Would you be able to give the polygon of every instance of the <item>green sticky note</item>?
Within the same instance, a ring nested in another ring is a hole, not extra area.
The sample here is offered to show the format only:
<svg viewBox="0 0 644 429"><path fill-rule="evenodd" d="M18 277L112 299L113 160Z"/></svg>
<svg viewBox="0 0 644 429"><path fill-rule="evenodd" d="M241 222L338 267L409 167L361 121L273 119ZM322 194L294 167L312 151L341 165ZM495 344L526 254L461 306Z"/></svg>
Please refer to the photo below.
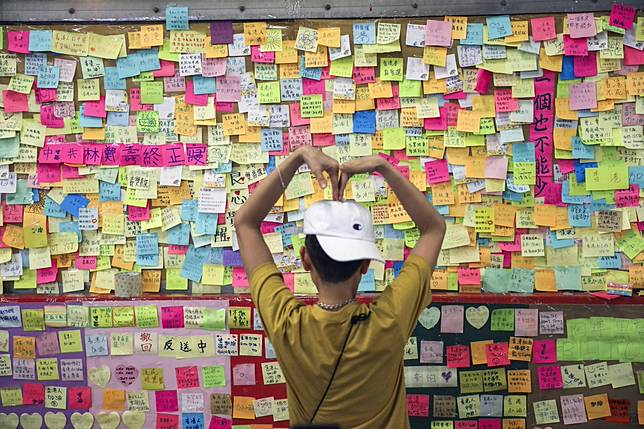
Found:
<svg viewBox="0 0 644 429"><path fill-rule="evenodd" d="M36 270L24 269L22 277L18 280L14 281L14 289L36 289L37 274Z"/></svg>
<svg viewBox="0 0 644 429"><path fill-rule="evenodd" d="M226 309L205 309L202 322L200 326L201 328L209 330L224 331L226 327Z"/></svg>
<svg viewBox="0 0 644 429"><path fill-rule="evenodd" d="M90 326L94 328L113 328L112 311L112 307L91 307L90 312Z"/></svg>
<svg viewBox="0 0 644 429"><path fill-rule="evenodd" d="M628 189L629 185L629 176L627 164L623 162L609 162L605 161L600 163L600 167L596 168L590 168L586 169L586 189L590 191L595 190L621 190Z"/></svg>
<svg viewBox="0 0 644 429"><path fill-rule="evenodd" d="M139 75L132 77L132 81L135 82L153 81L154 80L154 76L152 71L149 71L145 72L141 72Z"/></svg>
<svg viewBox="0 0 644 429"><path fill-rule="evenodd" d="M145 82L141 82L141 104L163 104L164 86L163 82L159 81L149 81Z"/></svg>
<svg viewBox="0 0 644 429"><path fill-rule="evenodd" d="M330 75L334 76L341 77L351 78L353 74L353 57L351 56L342 58L331 61L330 71Z"/></svg>
<svg viewBox="0 0 644 429"><path fill-rule="evenodd" d="M134 308L136 321L136 326L140 328L155 328L159 327L158 310L157 306L153 305L149 305L147 306L137 306Z"/></svg>
<svg viewBox="0 0 644 429"><path fill-rule="evenodd" d="M639 388L639 391L640 395L644 394L644 370L639 370L641 371L637 371L637 380Z"/></svg>
<svg viewBox="0 0 644 429"><path fill-rule="evenodd" d="M258 83L258 99L260 104L280 103L281 99L280 90L280 81L273 81L271 82L262 82Z"/></svg>
<svg viewBox="0 0 644 429"><path fill-rule="evenodd" d="M301 97L300 102L300 109L302 118L319 118L324 116L323 105L323 99L322 95L318 94L311 95L305 95Z"/></svg>
<svg viewBox="0 0 644 429"><path fill-rule="evenodd" d="M385 81L403 81L403 58L396 58L384 57L380 59L380 80Z"/></svg>
<svg viewBox="0 0 644 429"><path fill-rule="evenodd" d="M416 98L421 96L421 81L413 80L403 80L399 86L399 95L402 99L402 97L409 97Z"/></svg>
<svg viewBox="0 0 644 429"><path fill-rule="evenodd" d="M450 291L454 291L458 292L458 274L456 273L450 272L448 273L447 282L447 290Z"/></svg>
<svg viewBox="0 0 644 429"><path fill-rule="evenodd" d="M493 309L491 316L491 331L514 331L514 322L515 318L514 309L510 308L510 309Z"/></svg>
<svg viewBox="0 0 644 429"><path fill-rule="evenodd" d="M163 368L142 368L141 372L142 388L144 390L164 390L164 377Z"/></svg>
<svg viewBox="0 0 644 429"><path fill-rule="evenodd" d="M137 114L137 119L136 123L138 132L157 133L160 131L160 123L159 112L155 111L138 111Z"/></svg>
<svg viewBox="0 0 644 429"><path fill-rule="evenodd" d="M130 327L134 326L134 311L133 307L114 307L113 310L113 327Z"/></svg>
<svg viewBox="0 0 644 429"><path fill-rule="evenodd" d="M491 369L483 370L483 387L485 392L491 392L498 391L507 390L507 385L506 368L495 368Z"/></svg>
<svg viewBox="0 0 644 429"><path fill-rule="evenodd" d="M225 387L226 385L224 366L220 365L215 366L208 366L202 368L202 383L204 388Z"/></svg>
<svg viewBox="0 0 644 429"><path fill-rule="evenodd" d="M180 272L181 274L181 269L166 269L166 290L188 290L188 283L186 278L181 277Z"/></svg>
<svg viewBox="0 0 644 429"><path fill-rule="evenodd" d="M461 394L478 393L484 391L483 380L483 371L459 371L459 380L460 392Z"/></svg>
<svg viewBox="0 0 644 429"><path fill-rule="evenodd" d="M22 318L23 330L26 332L43 331L45 330L44 309L22 309Z"/></svg>
<svg viewBox="0 0 644 429"><path fill-rule="evenodd" d="M385 128L383 131L383 150L397 150L405 148L405 138L406 136L404 128Z"/></svg>

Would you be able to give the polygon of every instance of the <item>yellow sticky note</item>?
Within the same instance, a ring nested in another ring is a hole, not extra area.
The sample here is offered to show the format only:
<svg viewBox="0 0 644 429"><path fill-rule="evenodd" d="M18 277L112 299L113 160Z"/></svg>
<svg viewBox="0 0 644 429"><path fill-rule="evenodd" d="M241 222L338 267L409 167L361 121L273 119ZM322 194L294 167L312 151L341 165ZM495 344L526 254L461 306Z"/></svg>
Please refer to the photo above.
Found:
<svg viewBox="0 0 644 429"><path fill-rule="evenodd" d="M339 48L341 45L341 32L339 27L330 27L328 28L322 28L318 29L318 43L325 46Z"/></svg>
<svg viewBox="0 0 644 429"><path fill-rule="evenodd" d="M48 381L59 380L58 358L45 358L41 359L36 359L36 367L37 379L40 381Z"/></svg>
<svg viewBox="0 0 644 429"><path fill-rule="evenodd" d="M163 368L142 368L141 373L142 385L142 389L147 390L162 390L165 388L164 383L164 375Z"/></svg>
<svg viewBox="0 0 644 429"><path fill-rule="evenodd" d="M78 353L83 351L82 339L80 330L71 330L67 331L59 331L58 334L61 353Z"/></svg>
<svg viewBox="0 0 644 429"><path fill-rule="evenodd" d="M387 128L383 130L383 148L386 150L397 150L405 148L405 136L406 136L404 128Z"/></svg>
<svg viewBox="0 0 644 429"><path fill-rule="evenodd" d="M43 309L21 309L22 314L23 330L26 332L41 331L45 331L45 324L44 313Z"/></svg>
<svg viewBox="0 0 644 429"><path fill-rule="evenodd" d="M228 311L228 324L230 329L250 329L251 323L251 312L250 308L246 307L230 307Z"/></svg>
<svg viewBox="0 0 644 429"><path fill-rule="evenodd" d="M134 326L134 307L113 307L113 327L130 327Z"/></svg>

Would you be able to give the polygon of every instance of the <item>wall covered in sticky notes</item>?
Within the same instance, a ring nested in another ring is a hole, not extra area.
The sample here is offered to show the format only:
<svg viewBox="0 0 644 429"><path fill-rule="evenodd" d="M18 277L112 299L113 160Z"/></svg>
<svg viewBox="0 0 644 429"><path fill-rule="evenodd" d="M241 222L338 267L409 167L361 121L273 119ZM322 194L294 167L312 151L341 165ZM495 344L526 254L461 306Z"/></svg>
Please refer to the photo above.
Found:
<svg viewBox="0 0 644 429"><path fill-rule="evenodd" d="M16 300L0 304L0 425L9 428L11 419L45 419L47 427L203 429L207 428L288 427L288 406L286 380L252 302L247 298L212 297L203 299L118 300L107 299L91 300L61 299L27 303ZM474 298L465 303L440 299L424 310L403 352L408 414L412 428L531 428L546 425L558 429L577 423L589 428L638 427L637 420L644 417L637 404L644 399L644 343L641 337L643 322L639 305L604 305L598 298L586 304L534 304L525 298L522 303L486 304Z"/></svg>
<svg viewBox="0 0 644 429"><path fill-rule="evenodd" d="M246 287L231 220L257 184L291 151L302 145L314 145L341 162L375 153L386 157L429 198L449 223L433 284L434 290L500 293L567 290L628 295L644 284L641 195L644 110L644 21L634 8L616 4L610 12L546 16L438 17L430 19L322 20L275 22L189 22L187 7L167 7L165 24L123 25L8 26L1 29L0 86L2 101L0 120L0 277L6 293L111 293L118 271L141 271L144 292L212 294ZM345 196L370 208L386 264L374 264L359 290L380 291L392 281L418 237L417 229L378 175L354 176ZM296 292L311 293L313 285L299 262L303 209L328 196L303 167L262 227L278 265Z"/></svg>

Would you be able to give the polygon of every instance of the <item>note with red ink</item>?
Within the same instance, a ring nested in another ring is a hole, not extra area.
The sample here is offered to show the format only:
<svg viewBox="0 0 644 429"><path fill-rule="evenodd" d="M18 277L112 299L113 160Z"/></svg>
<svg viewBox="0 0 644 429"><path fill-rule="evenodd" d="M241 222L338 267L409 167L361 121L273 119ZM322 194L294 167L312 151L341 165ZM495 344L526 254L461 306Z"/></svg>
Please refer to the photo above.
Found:
<svg viewBox="0 0 644 429"><path fill-rule="evenodd" d="M409 394L406 396L407 402L408 415L414 417L429 417L429 395L423 394Z"/></svg>
<svg viewBox="0 0 644 429"><path fill-rule="evenodd" d="M466 368L470 367L470 350L469 346L463 345L451 345L446 347L447 363L447 368Z"/></svg>
<svg viewBox="0 0 644 429"><path fill-rule="evenodd" d="M536 364L542 364L555 363L557 362L556 343L556 339L541 339L533 341L533 362Z"/></svg>
<svg viewBox="0 0 644 429"><path fill-rule="evenodd" d="M179 367L175 368L177 387L178 389L199 388L199 368L196 366L190 366L188 367Z"/></svg>
<svg viewBox="0 0 644 429"><path fill-rule="evenodd" d="M443 305L441 308L441 326L440 333L463 333L464 313L464 307L461 305Z"/></svg>
<svg viewBox="0 0 644 429"><path fill-rule="evenodd" d="M165 390L163 391L155 391L156 408L157 412L178 412L178 396L176 390Z"/></svg>
<svg viewBox="0 0 644 429"><path fill-rule="evenodd" d="M572 13L567 15L569 27L569 33L571 38L577 38L594 37L596 34L596 29L594 15L593 13Z"/></svg>
<svg viewBox="0 0 644 429"><path fill-rule="evenodd" d="M631 29L637 12L635 8L631 6L626 5L619 3L613 3L610 14L609 23L610 25L627 30Z"/></svg>
<svg viewBox="0 0 644 429"><path fill-rule="evenodd" d="M553 366L543 366L538 368L538 379L540 391L541 390L563 389L563 381L560 366L556 365Z"/></svg>
<svg viewBox="0 0 644 429"><path fill-rule="evenodd" d="M162 327L165 329L184 328L184 315L183 306L173 306L169 307L161 307L161 315Z"/></svg>
<svg viewBox="0 0 644 429"><path fill-rule="evenodd" d="M509 344L506 342L499 343L493 343L485 345L485 350L487 363L489 367L510 366L510 361L508 355L509 348Z"/></svg>
<svg viewBox="0 0 644 429"><path fill-rule="evenodd" d="M575 84L571 84L569 87L569 110L579 110L597 108L596 83L591 81L592 82L586 82Z"/></svg>
<svg viewBox="0 0 644 429"><path fill-rule="evenodd" d="M555 39L557 35L556 36L555 16L549 16L545 17L533 18L530 20L532 32L532 37L535 42Z"/></svg>

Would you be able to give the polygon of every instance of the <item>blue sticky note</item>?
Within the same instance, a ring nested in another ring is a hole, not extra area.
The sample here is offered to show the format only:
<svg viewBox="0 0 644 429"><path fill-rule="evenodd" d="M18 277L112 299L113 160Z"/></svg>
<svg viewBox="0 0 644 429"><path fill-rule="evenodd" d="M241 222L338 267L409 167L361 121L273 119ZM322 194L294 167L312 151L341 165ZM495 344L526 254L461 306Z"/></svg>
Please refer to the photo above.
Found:
<svg viewBox="0 0 644 429"><path fill-rule="evenodd" d="M587 205L571 204L567 206L569 223L573 227L590 227L592 222L591 223L591 218L592 214L589 206Z"/></svg>
<svg viewBox="0 0 644 429"><path fill-rule="evenodd" d="M47 65L47 53L33 53L24 56L24 74L33 76L37 76L40 67Z"/></svg>
<svg viewBox="0 0 644 429"><path fill-rule="evenodd" d="M117 59L117 73L119 78L123 79L136 76L140 74L141 70L139 69L139 65L138 56L131 54L125 57Z"/></svg>
<svg viewBox="0 0 644 429"><path fill-rule="evenodd" d="M34 203L38 203L40 200L40 194L38 189L34 188L31 190L32 194L32 198Z"/></svg>
<svg viewBox="0 0 644 429"><path fill-rule="evenodd" d="M62 232L71 232L75 233L77 237L77 241L80 242L82 241L82 234L77 221L69 221L67 222L63 222L59 224L59 231Z"/></svg>
<svg viewBox="0 0 644 429"><path fill-rule="evenodd" d="M198 212L195 225L195 232L198 234L215 234L216 230L218 215L215 213L204 213Z"/></svg>
<svg viewBox="0 0 644 429"><path fill-rule="evenodd" d="M12 194L6 194L6 205L26 205L33 204L33 195L26 179L18 179L16 183L16 192ZM2 141L8 139L0 139L0 148L2 144Z"/></svg>
<svg viewBox="0 0 644 429"><path fill-rule="evenodd" d="M195 222L197 217L197 213L198 207L196 200L183 200L182 203L180 215L182 221L187 222Z"/></svg>
<svg viewBox="0 0 644 429"><path fill-rule="evenodd" d="M104 86L105 90L126 90L126 79L119 77L119 73L117 67L104 67Z"/></svg>
<svg viewBox="0 0 644 429"><path fill-rule="evenodd" d="M644 187L644 166L629 166L629 184L637 184L640 188Z"/></svg>
<svg viewBox="0 0 644 429"><path fill-rule="evenodd" d="M529 269L517 268L513 268L511 271L511 281L509 290L510 292L525 293L533 293L534 289L534 270Z"/></svg>
<svg viewBox="0 0 644 429"><path fill-rule="evenodd" d="M269 160L266 166L266 170L267 174L269 174L273 171L274 171L276 164L275 160L275 156L271 155L269 155Z"/></svg>
<svg viewBox="0 0 644 429"><path fill-rule="evenodd" d="M29 33L29 51L34 52L46 52L51 51L52 45L52 36L53 32L50 30L31 30Z"/></svg>
<svg viewBox="0 0 644 429"><path fill-rule="evenodd" d="M353 133L375 134L376 130L376 112L372 110L367 110L365 111L359 111L355 112L353 120Z"/></svg>
<svg viewBox="0 0 644 429"><path fill-rule="evenodd" d="M498 293L504 293L508 292L511 281L512 271L508 269L492 268L485 268L483 275L483 289L485 292Z"/></svg>
<svg viewBox="0 0 644 429"><path fill-rule="evenodd" d="M585 170L588 168L597 168L598 164L596 162L588 163L583 163L583 164L576 161L574 166L575 168L575 177L577 182L580 183L585 183Z"/></svg>
<svg viewBox="0 0 644 429"><path fill-rule="evenodd" d="M230 161L226 163L219 163L217 167L212 170L217 174L230 174L232 171L232 161Z"/></svg>
<svg viewBox="0 0 644 429"><path fill-rule="evenodd" d="M223 255L224 249L219 247L217 248L210 248L210 254L206 263L210 264L221 265L223 264Z"/></svg>
<svg viewBox="0 0 644 429"><path fill-rule="evenodd" d="M99 198L101 202L114 201L121 201L121 186L117 183L113 184L109 182L99 181Z"/></svg>
<svg viewBox="0 0 644 429"><path fill-rule="evenodd" d="M394 229L392 225L386 224L383 227L384 234L384 238L390 239L394 239L403 240L404 238L404 233L403 231Z"/></svg>
<svg viewBox="0 0 644 429"><path fill-rule="evenodd" d="M263 152L281 152L283 149L283 132L281 128L262 128L260 132L260 147Z"/></svg>
<svg viewBox="0 0 644 429"><path fill-rule="evenodd" d="M369 269L366 274L362 275L359 285L358 290L360 292L376 292L375 285L376 287L375 280L375 274L373 269Z"/></svg>
<svg viewBox="0 0 644 429"><path fill-rule="evenodd" d="M137 255L147 255L158 254L158 237L156 233L146 233L144 234L140 234L136 236L136 251Z"/></svg>
<svg viewBox="0 0 644 429"><path fill-rule="evenodd" d="M167 230L167 243L171 245L180 245L184 246L189 244L190 234L190 228L189 224L185 223L181 223Z"/></svg>
<svg viewBox="0 0 644 429"><path fill-rule="evenodd" d="M166 30L189 30L189 22L188 7L175 7L168 6L166 9Z"/></svg>
<svg viewBox="0 0 644 429"><path fill-rule="evenodd" d="M129 112L115 112L109 111L111 112L107 112L106 125L111 126L127 127L129 124Z"/></svg>
<svg viewBox="0 0 644 429"><path fill-rule="evenodd" d="M44 211L45 215L49 217L60 218L65 218L67 214L60 206L60 205L50 198L46 196L44 206Z"/></svg>
<svg viewBox="0 0 644 429"><path fill-rule="evenodd" d="M205 247L201 248L195 248L194 246L190 246L184 260L180 274L183 277L195 282L200 282L201 280L203 269L203 265L208 259L210 255L209 249Z"/></svg>
<svg viewBox="0 0 644 429"><path fill-rule="evenodd" d="M404 265L404 261L395 261L393 265L393 269L394 277L397 278L401 271Z"/></svg>
<svg viewBox="0 0 644 429"><path fill-rule="evenodd" d="M193 76L194 93L195 95L212 94L216 93L216 79L212 77L206 77L199 75Z"/></svg>
<svg viewBox="0 0 644 429"><path fill-rule="evenodd" d="M205 429L204 417L204 413L182 413L182 429Z"/></svg>
<svg viewBox="0 0 644 429"><path fill-rule="evenodd" d="M575 79L574 68L574 60L572 56L563 56L562 65L562 70L559 76L559 81L573 80Z"/></svg>
<svg viewBox="0 0 644 429"><path fill-rule="evenodd" d="M589 145L585 145L580 137L576 136L572 137L573 149L572 154L573 158L582 159L595 159L595 146Z"/></svg>
<svg viewBox="0 0 644 429"><path fill-rule="evenodd" d="M37 78L37 87L46 89L57 88L59 82L60 74L60 67L45 65L40 67L38 71Z"/></svg>
<svg viewBox="0 0 644 429"><path fill-rule="evenodd" d="M571 247L575 245L575 240L573 239L558 239L556 236L556 232L550 232L548 238L549 243L552 248L557 249L569 247Z"/></svg>
<svg viewBox="0 0 644 429"><path fill-rule="evenodd" d="M511 23L510 19L508 15L503 15L501 16L492 16L486 17L486 22L488 29L488 36L490 40L501 38L512 35L512 30Z"/></svg>
<svg viewBox="0 0 644 429"><path fill-rule="evenodd" d="M601 257L598 258L599 268L602 269L621 269L622 267L621 258L619 254L615 254L617 255Z"/></svg>
<svg viewBox="0 0 644 429"><path fill-rule="evenodd" d="M154 267L155 267L159 265L159 257L158 252L157 254L143 255L136 254L136 263L141 266Z"/></svg>
<svg viewBox="0 0 644 429"><path fill-rule="evenodd" d="M314 80L320 81L322 76L322 67L309 68L305 67L305 60L304 56L301 56L300 61L300 74L302 78L306 78Z"/></svg>
<svg viewBox="0 0 644 429"><path fill-rule="evenodd" d="M101 333L96 334L86 333L85 336L85 341L86 357L107 356L109 355L108 342L108 335Z"/></svg>
<svg viewBox="0 0 644 429"><path fill-rule="evenodd" d="M536 162L534 143L516 143L512 144L512 152L513 162Z"/></svg>
<svg viewBox="0 0 644 429"><path fill-rule="evenodd" d="M84 108L85 108L84 104L81 104L80 109L80 126L87 128L101 128L103 125L102 118L98 117L92 117L84 115Z"/></svg>
<svg viewBox="0 0 644 429"><path fill-rule="evenodd" d="M460 43L462 45L470 45L483 46L483 23L468 23L466 30L466 38L461 40Z"/></svg>
<svg viewBox="0 0 644 429"><path fill-rule="evenodd" d="M79 209L87 207L89 204L89 200L84 196L80 194L68 194L63 200L60 206L62 209L74 216L77 217L79 216Z"/></svg>
<svg viewBox="0 0 644 429"><path fill-rule="evenodd" d="M376 22L362 22L358 23L353 23L353 40L354 44L361 44L372 45L376 44Z"/></svg>
<svg viewBox="0 0 644 429"><path fill-rule="evenodd" d="M140 72L159 70L161 66L160 65L159 52L158 48L153 48L149 49L145 49L141 50L129 55L133 55L137 59Z"/></svg>
<svg viewBox="0 0 644 429"><path fill-rule="evenodd" d="M563 267L557 266L553 268L555 268L556 283L557 290L575 290L579 291L582 290L581 277L581 267L577 266L571 266Z"/></svg>

